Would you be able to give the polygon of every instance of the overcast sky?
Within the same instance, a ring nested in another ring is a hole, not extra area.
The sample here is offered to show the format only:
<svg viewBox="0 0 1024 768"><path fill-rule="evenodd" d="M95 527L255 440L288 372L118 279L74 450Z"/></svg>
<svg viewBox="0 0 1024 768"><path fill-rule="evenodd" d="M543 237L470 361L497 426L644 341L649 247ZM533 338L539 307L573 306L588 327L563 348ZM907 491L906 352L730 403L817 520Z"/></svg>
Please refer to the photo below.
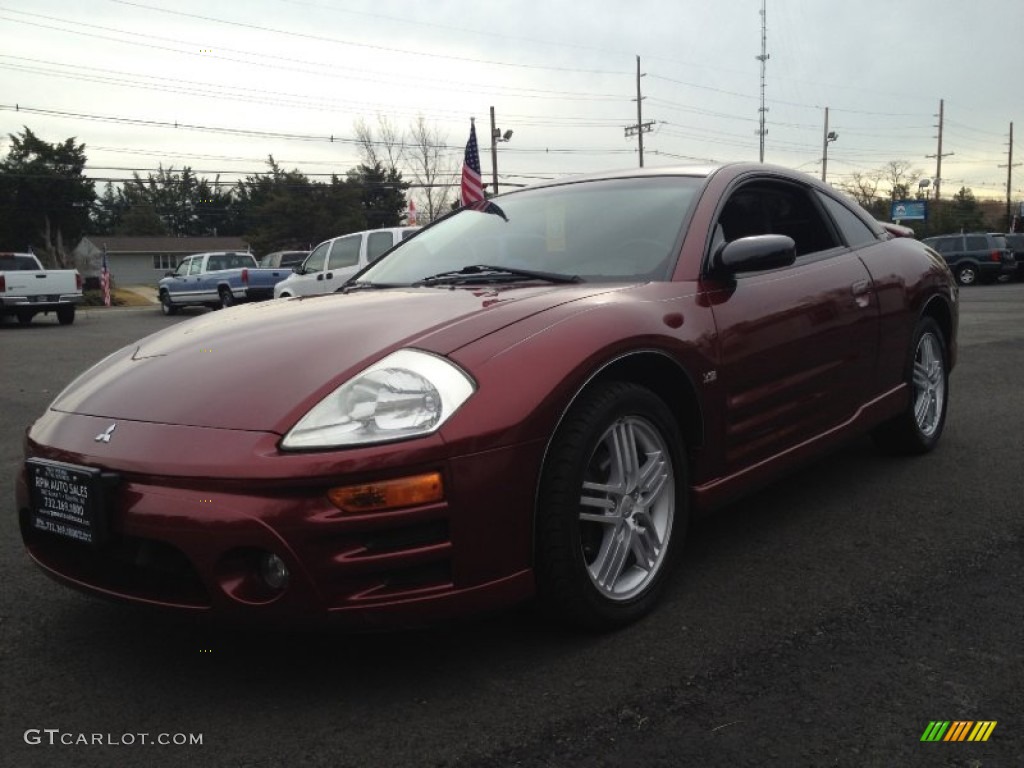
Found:
<svg viewBox="0 0 1024 768"><path fill-rule="evenodd" d="M637 142L623 133L636 119L636 55L641 58L644 121L655 121L645 139L645 166L759 158L761 0L579 1L525 0L506 2L355 0L0 0L0 153L8 152L7 135L28 127L49 142L73 136L86 144L90 176L98 179L130 177L130 171L189 165L203 175L229 179L266 170L266 156L310 174L344 173L358 163L353 126L359 117L373 124L381 114L403 129L420 114L446 137L453 169L459 167L472 116L476 118L484 177L491 178L489 107L495 107L498 126L515 134L498 148L500 182L518 184L575 173L637 166ZM895 160L906 160L926 176L934 176L939 99L945 103L943 197L966 184L980 197L1005 198L1009 125L1016 122L1015 160L1024 160L1024 46L1024 0L902 0L767 0L766 126L765 160L820 176L825 106L838 139L828 147L828 181L837 183ZM1024 166L1014 171L1013 199L1024 199Z"/></svg>

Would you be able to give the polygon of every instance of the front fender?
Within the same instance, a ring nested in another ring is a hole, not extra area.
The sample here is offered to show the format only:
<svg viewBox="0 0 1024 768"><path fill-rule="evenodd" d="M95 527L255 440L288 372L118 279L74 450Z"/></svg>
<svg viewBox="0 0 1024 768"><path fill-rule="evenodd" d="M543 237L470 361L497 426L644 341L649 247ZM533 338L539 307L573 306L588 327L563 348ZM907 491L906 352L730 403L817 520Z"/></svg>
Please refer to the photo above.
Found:
<svg viewBox="0 0 1024 768"><path fill-rule="evenodd" d="M456 351L450 357L473 376L479 388L444 428L442 435L456 453L487 450L523 442L547 441L576 396L594 376L616 361L640 352L660 354L675 364L697 385L714 366L714 323L709 307L702 306L693 284L666 283L642 286L563 305L518 322Z"/></svg>

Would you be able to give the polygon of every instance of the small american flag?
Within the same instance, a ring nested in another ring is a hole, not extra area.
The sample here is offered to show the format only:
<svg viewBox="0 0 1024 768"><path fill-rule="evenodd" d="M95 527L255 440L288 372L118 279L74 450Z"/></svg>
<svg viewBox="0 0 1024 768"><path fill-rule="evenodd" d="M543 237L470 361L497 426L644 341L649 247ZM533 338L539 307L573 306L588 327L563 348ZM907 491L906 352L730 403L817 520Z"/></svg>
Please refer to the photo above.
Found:
<svg viewBox="0 0 1024 768"><path fill-rule="evenodd" d="M414 201L410 199L408 204L407 223L408 226L417 226L417 214Z"/></svg>
<svg viewBox="0 0 1024 768"><path fill-rule="evenodd" d="M101 286L103 302L108 308L111 304L110 277L106 247L104 246L102 257Z"/></svg>
<svg viewBox="0 0 1024 768"><path fill-rule="evenodd" d="M468 205L485 199L481 176L479 153L475 127L475 123L471 122L471 129L469 138L465 151L464 165L462 170L461 187L462 205Z"/></svg>

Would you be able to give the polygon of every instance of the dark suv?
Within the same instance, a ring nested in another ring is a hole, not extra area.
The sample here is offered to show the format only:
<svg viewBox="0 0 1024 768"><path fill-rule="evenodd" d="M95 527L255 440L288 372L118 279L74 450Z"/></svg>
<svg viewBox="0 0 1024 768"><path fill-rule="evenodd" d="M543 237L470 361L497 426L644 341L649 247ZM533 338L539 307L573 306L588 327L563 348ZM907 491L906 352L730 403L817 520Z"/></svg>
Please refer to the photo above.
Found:
<svg viewBox="0 0 1024 768"><path fill-rule="evenodd" d="M993 281L1004 275L1012 275L1018 267L1013 252L1008 246L1004 235L981 232L977 233L953 234L927 238L921 241L941 254L961 285L972 285L981 280Z"/></svg>
<svg viewBox="0 0 1024 768"><path fill-rule="evenodd" d="M1016 279L1020 280L1024 280L1024 233L1010 233L1004 236L1008 246L1013 251L1016 261Z"/></svg>

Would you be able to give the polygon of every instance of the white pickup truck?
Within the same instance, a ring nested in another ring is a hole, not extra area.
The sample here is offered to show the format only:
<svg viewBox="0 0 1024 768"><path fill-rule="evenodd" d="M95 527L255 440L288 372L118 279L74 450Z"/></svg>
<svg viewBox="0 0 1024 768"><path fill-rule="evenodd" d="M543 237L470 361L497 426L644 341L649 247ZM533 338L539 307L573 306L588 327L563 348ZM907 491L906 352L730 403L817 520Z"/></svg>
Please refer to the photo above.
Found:
<svg viewBox="0 0 1024 768"><path fill-rule="evenodd" d="M55 312L60 325L68 325L74 323L76 304L83 302L82 277L76 270L45 270L35 255L30 253L18 253L0 252L0 323L6 315L15 315L21 325L29 325L36 314Z"/></svg>

